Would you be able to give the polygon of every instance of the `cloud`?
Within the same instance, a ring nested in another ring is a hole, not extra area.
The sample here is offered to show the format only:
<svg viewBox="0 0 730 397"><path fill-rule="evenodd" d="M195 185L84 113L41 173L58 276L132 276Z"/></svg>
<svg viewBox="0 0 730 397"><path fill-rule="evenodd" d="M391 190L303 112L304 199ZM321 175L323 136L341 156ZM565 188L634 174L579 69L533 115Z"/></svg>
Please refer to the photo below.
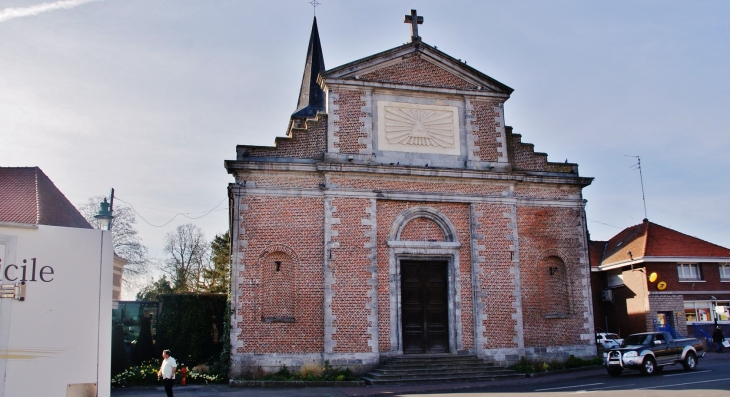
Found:
<svg viewBox="0 0 730 397"><path fill-rule="evenodd" d="M53 2L40 4L26 7L8 8L0 10L0 22L2 22L19 17L34 16L46 12L61 9L70 9L90 2L101 1L99 0L64 0Z"/></svg>

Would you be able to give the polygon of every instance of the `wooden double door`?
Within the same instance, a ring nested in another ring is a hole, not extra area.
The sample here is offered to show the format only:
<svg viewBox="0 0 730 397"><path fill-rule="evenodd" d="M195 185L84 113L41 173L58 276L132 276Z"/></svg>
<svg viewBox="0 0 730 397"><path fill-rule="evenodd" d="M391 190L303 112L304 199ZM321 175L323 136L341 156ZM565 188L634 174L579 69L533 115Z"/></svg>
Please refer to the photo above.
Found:
<svg viewBox="0 0 730 397"><path fill-rule="evenodd" d="M403 350L404 354L443 353L449 352L448 320L448 304L447 261L401 261L401 297Z"/></svg>

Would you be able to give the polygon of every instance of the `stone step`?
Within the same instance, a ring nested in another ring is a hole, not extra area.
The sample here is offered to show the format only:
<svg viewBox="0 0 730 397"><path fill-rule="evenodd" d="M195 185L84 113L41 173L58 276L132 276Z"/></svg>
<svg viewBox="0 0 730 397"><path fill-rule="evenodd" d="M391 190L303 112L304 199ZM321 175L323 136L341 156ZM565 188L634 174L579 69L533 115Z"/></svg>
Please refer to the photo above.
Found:
<svg viewBox="0 0 730 397"><path fill-rule="evenodd" d="M435 355L420 355L416 356L401 356L391 358L382 365L361 378L370 385L399 384L409 384L447 382L467 382L514 378L524 378L524 374L518 374L514 371L505 368L497 367L478 358L473 356Z"/></svg>
<svg viewBox="0 0 730 397"><path fill-rule="evenodd" d="M388 378L392 377L415 376L432 376L448 374L465 375L477 374L478 375L502 375L515 373L515 371L509 370L494 370L474 369L454 371L448 371L430 370L426 369L422 370L384 370L379 368L367 374L373 377Z"/></svg>
<svg viewBox="0 0 730 397"><path fill-rule="evenodd" d="M402 356L398 356L389 358L389 361L394 362L406 362L410 361L417 362L422 362L426 361L430 362L443 361L478 361L483 362L482 360L474 356L466 356L444 355L406 355Z"/></svg>
<svg viewBox="0 0 730 397"><path fill-rule="evenodd" d="M494 369L499 367L489 366L482 362L470 362L468 363L409 363L405 364L387 363L381 366L380 368L395 369L404 369L437 368L446 369L475 368Z"/></svg>
<svg viewBox="0 0 730 397"><path fill-rule="evenodd" d="M360 377L369 385L393 385L397 384L401 385L410 384L435 383L464 382L470 382L491 381L509 379L521 379L526 376L523 374L511 373L513 374L497 375L484 375L464 376L454 375L423 377L404 377L397 379L384 379L368 376Z"/></svg>

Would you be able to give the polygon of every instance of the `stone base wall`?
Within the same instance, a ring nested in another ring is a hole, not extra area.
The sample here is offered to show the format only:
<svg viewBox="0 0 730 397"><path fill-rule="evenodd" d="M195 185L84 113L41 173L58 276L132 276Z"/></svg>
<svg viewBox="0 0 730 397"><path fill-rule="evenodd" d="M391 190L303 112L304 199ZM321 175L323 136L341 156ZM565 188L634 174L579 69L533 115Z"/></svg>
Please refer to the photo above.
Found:
<svg viewBox="0 0 730 397"><path fill-rule="evenodd" d="M292 372L299 372L304 365L313 364L323 368L326 360L334 367L348 368L356 375L363 375L380 365L380 356L376 353L330 354L284 354L274 353L260 354L246 353L233 356L229 373L229 377L236 378L248 373L255 373L259 372L272 373L276 372L284 365Z"/></svg>
<svg viewBox="0 0 730 397"><path fill-rule="evenodd" d="M488 349L484 351L484 355L480 355L479 357L498 366L509 366L518 363L522 357L531 362L545 362L549 363L555 361L564 362L572 355L579 358L592 358L597 356L597 350L595 345L570 345L566 346L552 346L538 347L519 349Z"/></svg>

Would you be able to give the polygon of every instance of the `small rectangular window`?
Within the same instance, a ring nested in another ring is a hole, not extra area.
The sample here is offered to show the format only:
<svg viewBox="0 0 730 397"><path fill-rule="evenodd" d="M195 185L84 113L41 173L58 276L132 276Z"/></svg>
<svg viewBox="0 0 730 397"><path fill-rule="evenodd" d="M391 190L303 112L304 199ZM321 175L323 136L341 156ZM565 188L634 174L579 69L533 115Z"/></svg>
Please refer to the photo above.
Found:
<svg viewBox="0 0 730 397"><path fill-rule="evenodd" d="M726 264L722 264L719 266L720 276L721 280L726 281L730 281L730 264L728 263L724 263Z"/></svg>
<svg viewBox="0 0 730 397"><path fill-rule="evenodd" d="M698 264L678 264L677 266L679 279L680 281L689 280L701 280L701 276L699 266Z"/></svg>

